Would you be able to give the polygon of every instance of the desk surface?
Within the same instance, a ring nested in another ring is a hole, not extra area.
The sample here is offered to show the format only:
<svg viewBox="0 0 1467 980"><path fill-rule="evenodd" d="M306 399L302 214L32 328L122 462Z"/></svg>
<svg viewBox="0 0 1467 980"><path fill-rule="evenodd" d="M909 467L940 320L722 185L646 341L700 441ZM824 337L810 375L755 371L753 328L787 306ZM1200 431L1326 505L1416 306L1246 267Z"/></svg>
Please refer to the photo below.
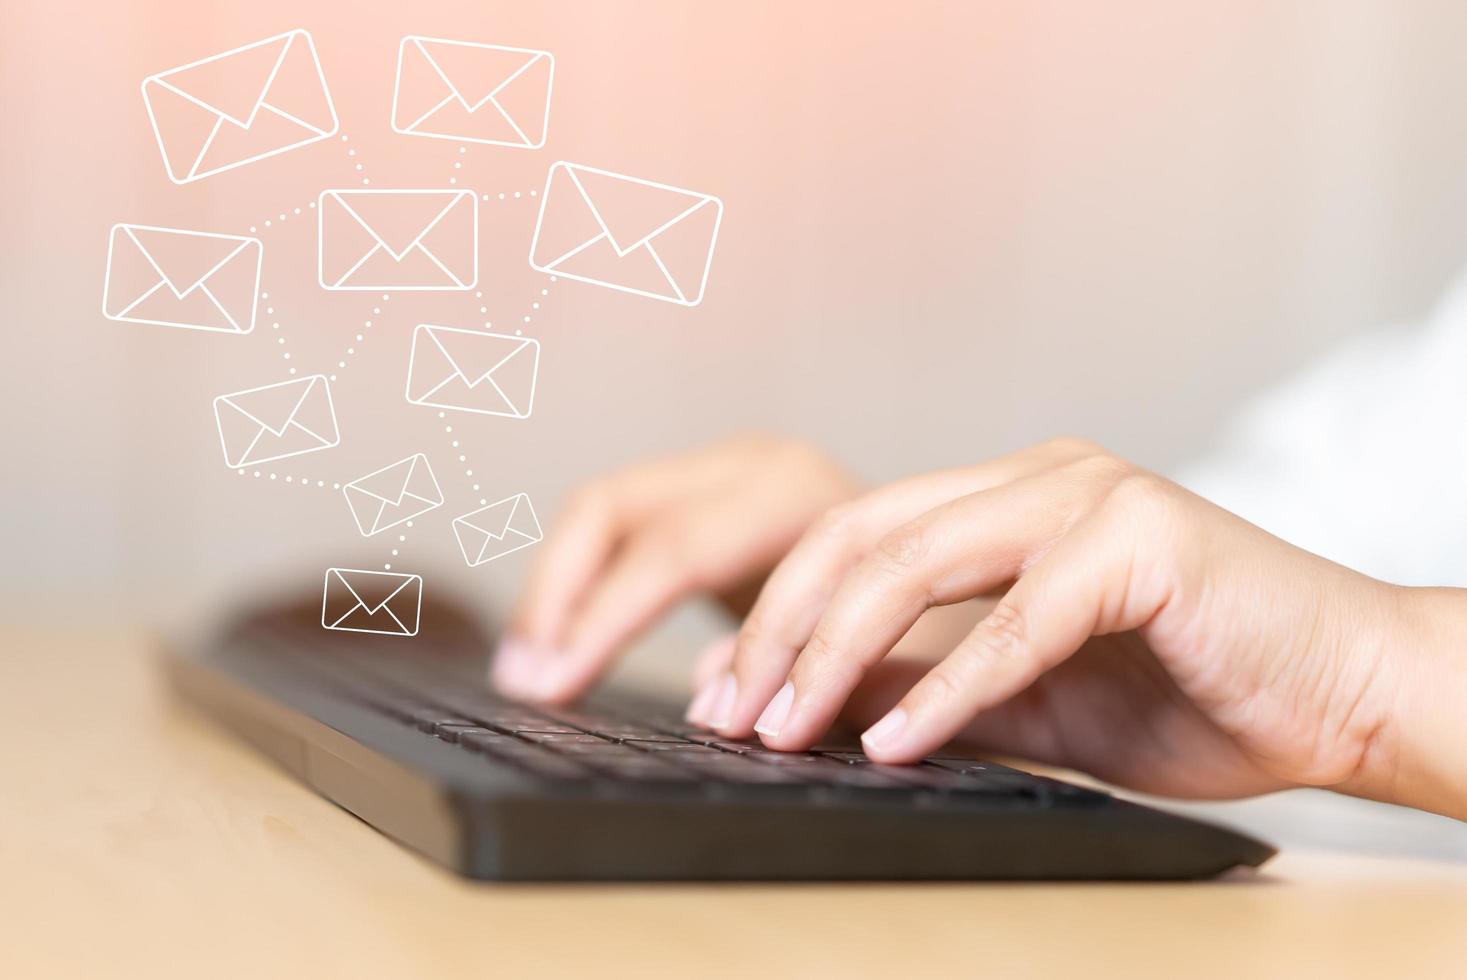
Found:
<svg viewBox="0 0 1467 980"><path fill-rule="evenodd" d="M0 976L315 977L516 976L555 977L577 970L595 975L800 976L1054 975L1068 967L1092 976L1462 976L1467 965L1467 866L1285 852L1259 877L1198 884L976 885L495 886L461 882L383 838L168 698L143 636L8 632L0 639Z"/></svg>

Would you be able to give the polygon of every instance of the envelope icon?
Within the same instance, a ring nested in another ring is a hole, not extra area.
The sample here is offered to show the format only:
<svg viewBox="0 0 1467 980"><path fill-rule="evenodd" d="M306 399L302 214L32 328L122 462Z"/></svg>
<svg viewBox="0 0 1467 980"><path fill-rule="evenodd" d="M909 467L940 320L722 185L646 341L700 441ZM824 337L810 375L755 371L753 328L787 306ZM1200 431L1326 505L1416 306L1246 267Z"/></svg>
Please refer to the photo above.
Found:
<svg viewBox="0 0 1467 980"><path fill-rule="evenodd" d="M131 224L117 224L112 227L104 281L103 313L108 319L237 334L251 333L255 325L263 250L261 242L254 238Z"/></svg>
<svg viewBox="0 0 1467 980"><path fill-rule="evenodd" d="M293 30L148 77L141 85L147 111L171 181L181 185L331 137L338 131L338 120L311 36L304 30Z"/></svg>
<svg viewBox="0 0 1467 980"><path fill-rule="evenodd" d="M722 201L709 195L562 161L550 167L531 246L530 265L538 271L692 307L702 300L723 210Z"/></svg>
<svg viewBox="0 0 1467 980"><path fill-rule="evenodd" d="M543 147L548 127L554 59L550 52L417 36L405 36L400 43L392 106L392 129L400 134L533 149Z"/></svg>
<svg viewBox="0 0 1467 980"><path fill-rule="evenodd" d="M469 290L477 283L478 239L477 196L468 190L323 190L318 199L318 277L320 285L327 290Z"/></svg>
<svg viewBox="0 0 1467 980"><path fill-rule="evenodd" d="M390 635L414 636L418 631L421 608L423 579L418 575L339 568L328 568L325 575L321 626L333 630Z"/></svg>
<svg viewBox="0 0 1467 980"><path fill-rule="evenodd" d="M406 522L443 504L443 496L425 455L419 453L346 484L343 491L361 534L368 537Z"/></svg>
<svg viewBox="0 0 1467 980"><path fill-rule="evenodd" d="M539 542L544 536L527 494L521 493L456 518L453 522L453 528L465 560L471 568Z"/></svg>
<svg viewBox="0 0 1467 980"><path fill-rule="evenodd" d="M214 401L214 408L226 464L233 469L334 447L340 443L340 438L327 378L321 374L219 396Z"/></svg>
<svg viewBox="0 0 1467 980"><path fill-rule="evenodd" d="M409 364L406 396L408 403L504 417L528 418L532 410L539 360L540 342L530 338L449 327L420 324L414 332Z"/></svg>

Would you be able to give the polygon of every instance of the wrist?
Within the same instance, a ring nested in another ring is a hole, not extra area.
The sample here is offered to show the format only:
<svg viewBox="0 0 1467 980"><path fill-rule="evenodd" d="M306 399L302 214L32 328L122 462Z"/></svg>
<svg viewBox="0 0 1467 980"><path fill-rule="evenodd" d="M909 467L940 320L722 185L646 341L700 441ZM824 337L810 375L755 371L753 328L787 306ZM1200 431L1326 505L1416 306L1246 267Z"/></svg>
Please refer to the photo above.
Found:
<svg viewBox="0 0 1467 980"><path fill-rule="evenodd" d="M1467 590L1439 588L1393 588L1400 617L1395 629L1387 630L1372 683L1384 706L1384 722L1366 749L1358 773L1341 789L1352 794L1446 814L1467 820Z"/></svg>

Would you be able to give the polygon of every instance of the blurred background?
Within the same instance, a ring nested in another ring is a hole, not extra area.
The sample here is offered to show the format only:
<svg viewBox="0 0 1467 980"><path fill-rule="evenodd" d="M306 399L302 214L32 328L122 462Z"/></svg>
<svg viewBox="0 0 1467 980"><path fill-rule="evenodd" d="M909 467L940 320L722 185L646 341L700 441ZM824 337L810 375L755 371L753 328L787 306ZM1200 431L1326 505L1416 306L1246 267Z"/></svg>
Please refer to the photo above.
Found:
<svg viewBox="0 0 1467 980"><path fill-rule="evenodd" d="M411 4L133 2L125 5L23 0L8 5L0 45L0 301L7 338L0 450L5 483L3 589L6 617L152 621L212 608L224 597L317 577L325 564L424 572L430 587L502 606L532 552L470 570L458 558L448 521L487 500L527 491L547 524L575 482L608 466L750 428L791 432L821 443L873 481L998 453L1060 432L1088 436L1147 466L1168 470L1206 452L1241 401L1343 339L1375 324L1419 318L1467 255L1467 106L1457 98L1467 7L1446 0L1183 3L446 3ZM524 261L547 168L561 158L719 195L727 208L703 304L691 309L536 274ZM181 187L168 181L138 87L148 75L298 26L313 33L344 135ZM480 195L484 250L479 291L431 296L326 293L315 285L316 194L366 181L373 187L465 187ZM557 57L548 145L538 151L395 136L387 125L398 39L410 33L547 49ZM257 235L266 245L260 327L244 338L107 321L99 313L109 226L118 221ZM445 421L401 397L411 327L420 322L520 328L544 345L535 413L526 421L470 416ZM342 447L274 464L275 482L224 466L209 402L216 395L285 379L287 368L334 374ZM430 456L449 502L397 541L362 540L335 485L421 450Z"/></svg>
<svg viewBox="0 0 1467 980"><path fill-rule="evenodd" d="M457 595L490 612L506 605L533 551L465 569L449 529L452 516L524 490L548 525L571 486L606 467L752 428L794 433L822 444L872 481L988 456L1060 433L1083 435L1165 473L1205 455L1247 398L1372 325L1419 320L1467 257L1467 103L1459 95L1467 6L1451 0L1343 0L736 4L420 2L409 4L10 1L0 44L0 309L4 322L0 610L8 622L150 624L211 615L243 596L317 587L325 565L422 572L434 597ZM691 309L536 274L525 259L548 166L560 158L718 195L727 208L703 304ZM143 77L296 27L312 32L341 122L340 136L183 186L168 181L138 90ZM483 250L477 291L439 295L327 293L315 285L315 199L322 188L471 188L479 197ZM550 50L557 58L548 144L537 151L398 137L387 125L398 39L410 33ZM259 328L244 338L107 321L99 311L109 228L115 221L256 235L266 247ZM523 331L544 347L532 418L439 417L401 396L411 331L420 322ZM210 403L216 395L287 379L288 369L333 375L342 446L239 473L223 464ZM1467 855L1460 825L1314 793L1203 808L1282 841ZM448 501L405 534L362 540L335 486L417 451L429 455ZM695 611L666 628L662 672L713 626Z"/></svg>

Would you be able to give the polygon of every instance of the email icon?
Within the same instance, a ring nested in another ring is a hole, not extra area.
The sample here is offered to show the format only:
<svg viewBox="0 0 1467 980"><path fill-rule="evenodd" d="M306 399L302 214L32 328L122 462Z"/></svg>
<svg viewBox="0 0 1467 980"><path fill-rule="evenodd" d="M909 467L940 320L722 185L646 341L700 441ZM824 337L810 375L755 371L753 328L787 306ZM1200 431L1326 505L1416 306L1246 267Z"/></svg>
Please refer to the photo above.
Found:
<svg viewBox="0 0 1467 980"><path fill-rule="evenodd" d="M340 443L340 437L327 378L321 374L219 396L214 401L215 415L226 463L231 468L253 465L334 447Z"/></svg>
<svg viewBox="0 0 1467 980"><path fill-rule="evenodd" d="M478 241L477 196L468 190L341 190L323 190L318 201L318 277L320 285L327 290L469 290L477 284Z"/></svg>
<svg viewBox="0 0 1467 980"><path fill-rule="evenodd" d="M406 400L412 404L521 419L529 417L532 409L538 371L540 346L537 340L521 336L422 324L415 328L409 362Z"/></svg>
<svg viewBox="0 0 1467 980"><path fill-rule="evenodd" d="M538 542L543 538L543 533L527 495L521 493L456 518L453 522L453 528L467 565L473 567L504 556Z"/></svg>
<svg viewBox="0 0 1467 980"><path fill-rule="evenodd" d="M445 500L424 454L419 453L346 484L342 489L361 534L368 537L413 519L442 505Z"/></svg>
<svg viewBox="0 0 1467 980"><path fill-rule="evenodd" d="M293 30L148 77L141 85L147 111L170 180L181 185L331 137L339 125L311 35L303 30Z"/></svg>
<svg viewBox="0 0 1467 980"><path fill-rule="evenodd" d="M325 575L321 626L331 630L390 635L412 636L418 633L421 609L423 581L420 575L337 568L328 568Z"/></svg>
<svg viewBox="0 0 1467 980"><path fill-rule="evenodd" d="M554 59L550 52L408 35L400 43L392 106L392 129L399 134L503 146L537 149L544 145L548 128Z"/></svg>
<svg viewBox="0 0 1467 980"><path fill-rule="evenodd" d="M110 320L246 335L254 329L263 251L262 242L253 238L139 225L116 224L111 231L104 282L103 313Z"/></svg>
<svg viewBox="0 0 1467 980"><path fill-rule="evenodd" d="M724 205L717 197L562 161L550 167L531 246L529 264L538 271L692 307L702 301Z"/></svg>

